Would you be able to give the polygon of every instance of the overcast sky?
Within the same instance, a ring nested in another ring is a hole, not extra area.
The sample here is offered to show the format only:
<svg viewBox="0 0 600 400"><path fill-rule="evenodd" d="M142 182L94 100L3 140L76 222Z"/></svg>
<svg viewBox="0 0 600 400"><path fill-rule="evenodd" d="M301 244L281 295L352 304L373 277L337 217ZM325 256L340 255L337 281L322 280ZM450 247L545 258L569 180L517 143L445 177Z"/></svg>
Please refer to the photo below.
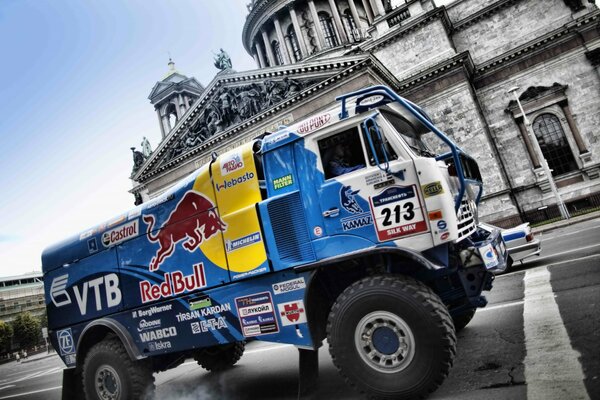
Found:
<svg viewBox="0 0 600 400"><path fill-rule="evenodd" d="M228 52L237 71L255 69L254 60L243 50L241 34L249 0L126 0L0 0L0 75L3 79L0 90L0 278L41 270L41 251L53 243L109 219L133 207L129 176L133 165L130 147L139 147L144 135L155 149L160 140L160 132L155 111L147 98L154 84L165 77L170 53L178 71L207 85L218 71L213 65L213 56L221 47ZM438 0L438 6L453 0Z"/></svg>
<svg viewBox="0 0 600 400"><path fill-rule="evenodd" d="M0 276L10 276L41 269L41 252L48 245L101 222L133 207L129 176L133 164L130 147L135 146L139 149L142 138L146 135L154 149L160 140L160 132L155 111L147 98L154 84L165 77L170 52L178 71L188 76L193 76L206 86L218 71L213 65L213 53L222 47L230 54L234 69L241 71L255 68L253 60L243 49L241 35L248 0L178 0L174 1L142 0L117 1L113 0L82 1L78 0L0 0L0 74L3 78L0 91Z"/></svg>

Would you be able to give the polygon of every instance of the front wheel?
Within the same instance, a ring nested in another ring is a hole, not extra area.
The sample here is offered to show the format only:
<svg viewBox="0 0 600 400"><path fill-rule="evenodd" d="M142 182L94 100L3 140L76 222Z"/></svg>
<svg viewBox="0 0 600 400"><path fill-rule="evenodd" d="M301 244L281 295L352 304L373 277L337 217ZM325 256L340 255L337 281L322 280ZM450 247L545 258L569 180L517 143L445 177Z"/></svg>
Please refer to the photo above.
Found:
<svg viewBox="0 0 600 400"><path fill-rule="evenodd" d="M218 372L226 369L236 364L243 354L245 347L245 342L235 342L228 344L204 348L195 354L194 358L200 366L209 371Z"/></svg>
<svg viewBox="0 0 600 400"><path fill-rule="evenodd" d="M335 365L350 385L374 399L409 399L422 397L434 391L443 381L448 374L455 355L456 337L453 324L447 309L436 294L429 287L414 279L403 276L376 276L363 279L351 285L338 297L329 314L327 330L331 356Z"/></svg>
<svg viewBox="0 0 600 400"><path fill-rule="evenodd" d="M122 400L144 399L154 390L152 371L149 363L145 361L137 361L131 360L122 344L118 338L109 338L94 345L87 354L83 368L83 383L85 395L87 400Z"/></svg>

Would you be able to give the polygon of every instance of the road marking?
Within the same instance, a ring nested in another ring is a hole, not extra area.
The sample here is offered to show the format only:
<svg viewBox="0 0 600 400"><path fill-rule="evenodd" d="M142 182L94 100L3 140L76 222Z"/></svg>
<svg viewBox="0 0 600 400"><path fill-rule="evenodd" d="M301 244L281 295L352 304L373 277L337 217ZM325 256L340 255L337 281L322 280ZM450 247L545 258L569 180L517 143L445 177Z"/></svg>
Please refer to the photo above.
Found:
<svg viewBox="0 0 600 400"><path fill-rule="evenodd" d="M492 306L487 306L478 310L477 312L479 313L487 311L490 311L502 308L516 306L521 305L525 302L522 300L518 301L517 301L509 303L500 304Z"/></svg>
<svg viewBox="0 0 600 400"><path fill-rule="evenodd" d="M29 379L41 377L41 376L53 374L61 372L65 368L61 367L56 367L54 368L48 369L43 371L39 371L11 381L10 382L6 382L6 384L10 384L20 382L25 380L29 380Z"/></svg>
<svg viewBox="0 0 600 400"><path fill-rule="evenodd" d="M543 256L536 259L530 259L533 260L538 261L561 255L568 254L597 247L600 247L600 243L596 244L578 248L565 251L557 253L555 253Z"/></svg>
<svg viewBox="0 0 600 400"><path fill-rule="evenodd" d="M556 398L564 398L589 400L583 381L584 375L578 359L581 355L572 348L569 338L558 308L550 282L550 273L547 266L526 271L524 279L524 312L523 310L526 353L524 362L525 368L525 380L527 384L527 400L544 400Z"/></svg>
<svg viewBox="0 0 600 400"><path fill-rule="evenodd" d="M0 400L18 397L27 396L33 394L49 391L61 389L62 387L63 386L59 386L55 387L28 392L11 395L10 396L0 397Z"/></svg>
<svg viewBox="0 0 600 400"><path fill-rule="evenodd" d="M6 389L12 387L17 386L15 385L8 385L0 387L0 390Z"/></svg>
<svg viewBox="0 0 600 400"><path fill-rule="evenodd" d="M571 264L578 261L582 261L592 259L599 258L600 254L595 254L586 256L573 259L565 260L535 267L528 270L523 270L511 272L504 274L496 276L495 279L501 279L515 275L524 273L528 271L534 271L539 269L543 269L549 267L554 267L559 266L563 264Z"/></svg>
<svg viewBox="0 0 600 400"><path fill-rule="evenodd" d="M599 229L600 225L596 225L591 227L567 233L560 233L555 236L556 235L543 235L545 241L546 240L552 240L560 238L562 239L563 237L572 235L577 234L579 234L588 230ZM536 236L541 234L539 232Z"/></svg>

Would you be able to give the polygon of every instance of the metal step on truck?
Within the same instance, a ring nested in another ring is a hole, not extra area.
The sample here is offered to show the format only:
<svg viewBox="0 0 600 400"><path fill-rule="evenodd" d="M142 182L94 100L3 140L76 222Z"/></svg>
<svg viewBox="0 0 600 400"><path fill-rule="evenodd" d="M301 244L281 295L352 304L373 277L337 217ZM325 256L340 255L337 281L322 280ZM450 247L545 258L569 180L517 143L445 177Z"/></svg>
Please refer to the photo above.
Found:
<svg viewBox="0 0 600 400"><path fill-rule="evenodd" d="M492 288L493 270L503 270L510 261L498 230L491 233L477 228L477 205L482 194L482 182L477 163L436 127L422 109L382 85L340 96L332 108L217 156L165 193L115 218L45 249L42 258L50 337L65 364L63 397L95 399L135 399L148 397L154 389L153 373L175 367L191 357L209 371L225 370L241 359L246 341L255 340L291 344L300 349L300 377L316 376L317 350L326 338L333 362L348 383L372 399L400 399L422 397L434 391L449 373L456 351L456 331L463 328L486 302L481 292ZM442 154L435 154L426 144L436 142Z"/></svg>

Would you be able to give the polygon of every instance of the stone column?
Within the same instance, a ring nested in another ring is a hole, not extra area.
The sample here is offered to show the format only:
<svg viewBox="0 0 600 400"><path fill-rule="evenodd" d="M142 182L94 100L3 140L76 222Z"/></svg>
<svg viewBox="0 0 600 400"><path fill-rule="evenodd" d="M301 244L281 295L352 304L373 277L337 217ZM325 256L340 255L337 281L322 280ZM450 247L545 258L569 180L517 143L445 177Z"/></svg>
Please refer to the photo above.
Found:
<svg viewBox="0 0 600 400"><path fill-rule="evenodd" d="M568 102L564 101L559 104L566 118L567 122L578 148L580 154L588 152L588 151L575 122L572 115Z"/></svg>
<svg viewBox="0 0 600 400"><path fill-rule="evenodd" d="M370 0L371 5L374 13L375 13L375 17L384 16L385 14L385 10L381 1L382 0Z"/></svg>
<svg viewBox="0 0 600 400"><path fill-rule="evenodd" d="M179 107L181 111L181 115L183 116L187 110L187 107L185 102L181 93L180 93L178 97L179 103Z"/></svg>
<svg viewBox="0 0 600 400"><path fill-rule="evenodd" d="M336 27L338 32L338 36L340 40L340 44L347 43L349 41L343 26L339 12L334 0L328 0L331 11L334 21Z"/></svg>
<svg viewBox="0 0 600 400"><path fill-rule="evenodd" d="M262 48L260 45L259 41L256 41L255 43L256 53L258 56L259 64L259 68L264 68L267 66L266 65L263 54Z"/></svg>
<svg viewBox="0 0 600 400"><path fill-rule="evenodd" d="M277 63L274 56L267 34L263 29L261 32L267 55L271 68L272 67L277 65Z"/></svg>
<svg viewBox="0 0 600 400"><path fill-rule="evenodd" d="M349 5L352 16L355 22L356 28L360 30L362 27L360 23L360 19L355 5L354 0L348 0Z"/></svg>
<svg viewBox="0 0 600 400"><path fill-rule="evenodd" d="M369 25L371 25L373 22L374 18L373 13L370 7L369 1L367 0L362 0L363 8L365 9L365 13L366 13Z"/></svg>
<svg viewBox="0 0 600 400"><path fill-rule="evenodd" d="M177 96L176 98L175 96L176 110L177 120L180 120L182 116L181 108L181 104L179 96Z"/></svg>
<svg viewBox="0 0 600 400"><path fill-rule="evenodd" d="M156 109L157 114L160 127L161 131L162 138L164 139L165 137L165 129L163 121L163 119L160 114L160 109Z"/></svg>
<svg viewBox="0 0 600 400"><path fill-rule="evenodd" d="M304 37L300 28L300 25L298 20L297 15L293 6L290 6L289 9L290 16L300 49L302 57L303 58L309 55L307 46Z"/></svg>
<svg viewBox="0 0 600 400"><path fill-rule="evenodd" d="M319 19L317 11L313 0L309 0L308 3L311 14L313 21L313 28L317 37L317 46L320 51L325 47L325 41L323 33L321 28Z"/></svg>
<svg viewBox="0 0 600 400"><path fill-rule="evenodd" d="M252 54L253 57L258 68L261 68L260 61L258 57L256 49L255 48Z"/></svg>
<svg viewBox="0 0 600 400"><path fill-rule="evenodd" d="M279 20L277 16L274 16L274 20L273 20L275 28L279 43L280 43L280 51L282 55L284 65L285 64L290 64L292 58L290 54L288 53L288 49L286 45L284 37Z"/></svg>
<svg viewBox="0 0 600 400"><path fill-rule="evenodd" d="M524 123L523 117L516 120L521 134L526 146L528 153L535 168L541 168L541 164L535 149L531 142L529 134L527 129ZM534 136L534 140L538 140L535 138Z"/></svg>

